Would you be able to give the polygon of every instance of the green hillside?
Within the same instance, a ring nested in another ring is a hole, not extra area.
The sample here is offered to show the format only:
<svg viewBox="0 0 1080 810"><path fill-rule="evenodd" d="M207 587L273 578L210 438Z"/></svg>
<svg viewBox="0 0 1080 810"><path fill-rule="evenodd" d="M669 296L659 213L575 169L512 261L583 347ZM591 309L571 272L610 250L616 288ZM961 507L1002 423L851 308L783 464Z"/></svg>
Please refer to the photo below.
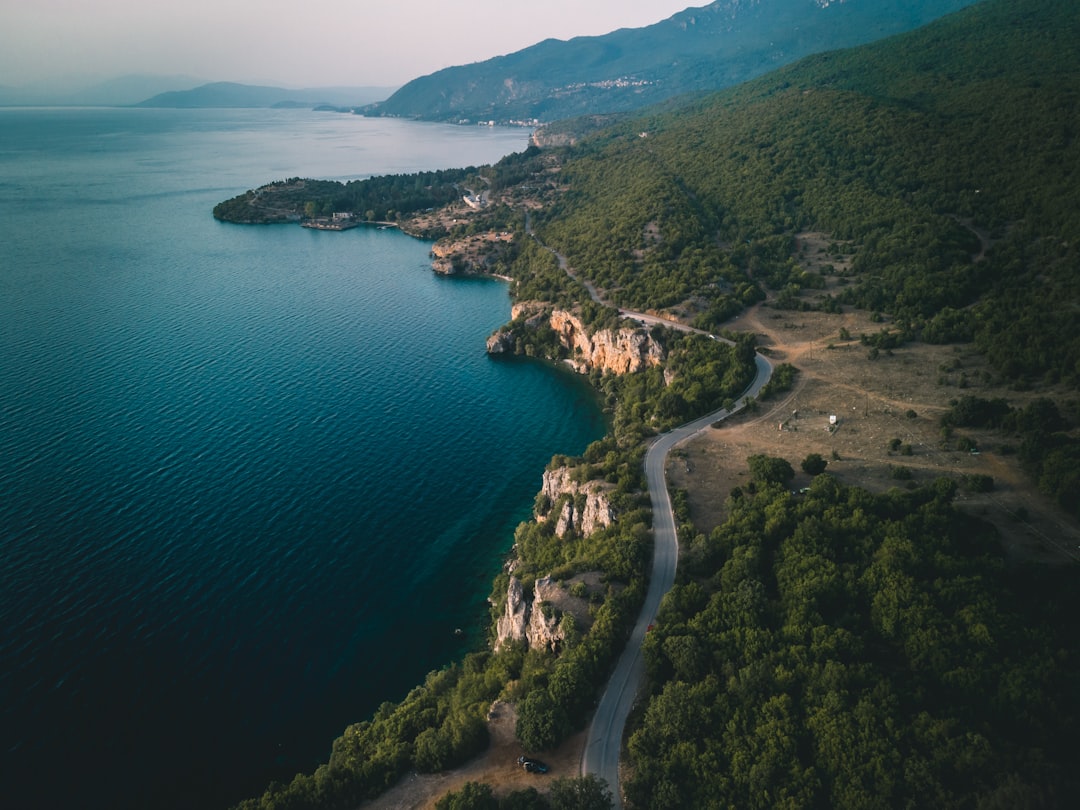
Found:
<svg viewBox="0 0 1080 810"><path fill-rule="evenodd" d="M832 308L848 304L888 314L903 340L973 341L1015 387L1075 391L1080 383L1080 6L1065 0L993 0L889 42L818 56L685 108L615 125L570 151L561 177L568 190L537 226L544 240L568 254L570 263L624 306L690 310L711 330L754 295L750 282L769 290L776 306ZM1047 808L1073 806L1080 789L1073 768L1080 753L1072 731L1079 711L1071 573L1005 566L992 529L956 512L947 481L907 494L870 495L822 476L803 498L792 498L784 485L758 479L728 502L728 520L706 537L684 525L679 588L668 598L645 648L653 689L629 743L632 807L858 808L879 807ZM1056 413L1025 435L1022 453L1043 489L1075 513L1080 497L1077 444ZM837 287L800 267L800 235L824 231L847 268ZM968 397L955 410L975 425L994 404Z"/></svg>
<svg viewBox="0 0 1080 810"><path fill-rule="evenodd" d="M818 56L684 108L621 124L579 146L567 159L562 178L570 189L538 226L545 240L565 251L572 263L624 306L666 308L697 300L701 325L711 328L740 301L739 284L747 279L778 292L821 286L823 279L806 276L795 261L795 237L802 231L825 231L853 261L836 301L891 314L926 341L975 340L1005 374L1017 380L1080 382L1080 272L1080 142L1080 7L1063 0L983 4L888 42Z"/></svg>

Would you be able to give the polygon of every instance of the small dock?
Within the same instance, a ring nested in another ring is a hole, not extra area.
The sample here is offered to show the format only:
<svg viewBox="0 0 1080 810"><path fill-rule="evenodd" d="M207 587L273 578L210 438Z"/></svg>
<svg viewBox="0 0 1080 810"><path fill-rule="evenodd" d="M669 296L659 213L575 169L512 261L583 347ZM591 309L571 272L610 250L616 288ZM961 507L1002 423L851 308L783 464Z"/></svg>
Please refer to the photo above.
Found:
<svg viewBox="0 0 1080 810"><path fill-rule="evenodd" d="M302 227L320 230L342 231L357 227L360 223L352 212L336 212L328 217L311 217L306 219L301 222Z"/></svg>
<svg viewBox="0 0 1080 810"><path fill-rule="evenodd" d="M302 227L320 230L342 231L358 227L360 223L356 220L351 218L345 219L337 219L317 218L306 220L300 223Z"/></svg>

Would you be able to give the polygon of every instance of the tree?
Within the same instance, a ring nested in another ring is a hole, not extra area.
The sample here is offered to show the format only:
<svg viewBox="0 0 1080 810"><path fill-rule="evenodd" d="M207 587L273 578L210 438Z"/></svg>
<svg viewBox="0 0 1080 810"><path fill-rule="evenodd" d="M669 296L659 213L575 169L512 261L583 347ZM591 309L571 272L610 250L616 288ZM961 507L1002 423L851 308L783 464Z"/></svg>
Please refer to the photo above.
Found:
<svg viewBox="0 0 1080 810"><path fill-rule="evenodd" d="M436 802L436 810L498 810L499 804L493 795L491 786L485 783L471 782L466 782L460 791L448 793Z"/></svg>
<svg viewBox="0 0 1080 810"><path fill-rule="evenodd" d="M549 800L552 810L609 810L614 806L612 794L608 788L606 781L592 774L577 778L562 778L553 782Z"/></svg>
<svg viewBox="0 0 1080 810"><path fill-rule="evenodd" d="M824 472L828 463L819 453L811 453L805 457L801 464L802 471L810 475L818 475Z"/></svg>
<svg viewBox="0 0 1080 810"><path fill-rule="evenodd" d="M794 470L786 460L767 456L762 454L758 454L748 457L747 461L751 474L755 480L764 483L777 483L785 485L794 477Z"/></svg>
<svg viewBox="0 0 1080 810"><path fill-rule="evenodd" d="M569 730L570 724L565 712L553 699L547 689L542 688L533 690L518 706L518 718L515 729L516 737L527 750L540 751L552 748L564 739Z"/></svg>
<svg viewBox="0 0 1080 810"><path fill-rule="evenodd" d="M530 787L525 789L512 792L502 799L499 804L500 810L548 810L548 804L535 788Z"/></svg>

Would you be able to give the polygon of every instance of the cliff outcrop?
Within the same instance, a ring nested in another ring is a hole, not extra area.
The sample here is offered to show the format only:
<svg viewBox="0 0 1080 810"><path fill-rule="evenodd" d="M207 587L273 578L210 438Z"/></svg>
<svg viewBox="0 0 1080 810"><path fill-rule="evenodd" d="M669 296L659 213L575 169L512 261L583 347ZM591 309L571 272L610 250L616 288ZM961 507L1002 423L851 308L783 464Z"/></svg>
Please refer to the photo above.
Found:
<svg viewBox="0 0 1080 810"><path fill-rule="evenodd" d="M521 581L515 576L510 577L504 614L496 621L497 636L494 649L498 650L508 644L525 641L531 649L559 652L569 633L576 633L588 628L591 623L587 598L602 589L597 571L573 577L565 586L548 576L534 581L532 598L526 596Z"/></svg>
<svg viewBox="0 0 1080 810"><path fill-rule="evenodd" d="M496 621L496 630L497 636L496 651L509 642L522 640L526 639L526 629L528 625L528 615L531 604L525 600L522 584L517 577L511 575L507 595L507 599L503 615Z"/></svg>
<svg viewBox="0 0 1080 810"><path fill-rule="evenodd" d="M559 646L565 639L562 623L562 611L555 607L562 598L562 588L549 577L544 577L534 582L534 596L526 636L530 648L558 652Z"/></svg>
<svg viewBox="0 0 1080 810"><path fill-rule="evenodd" d="M572 468L562 467L545 471L541 490L549 506L547 512L535 515L539 523L553 518L556 522L554 532L560 538L572 532L587 538L596 531L612 525L618 516L608 497L612 486L602 481L595 480L579 483L572 479Z"/></svg>
<svg viewBox="0 0 1080 810"><path fill-rule="evenodd" d="M513 353L517 344L517 329L537 330L545 325L554 332L560 345L566 352L565 362L580 373L587 373L593 369L618 374L630 373L661 365L666 357L663 347L653 339L647 330L641 327L625 326L615 329L602 329L591 332L576 314L563 310L546 310L533 303L516 304L512 309L513 323L497 332L488 339L487 349L490 354Z"/></svg>
<svg viewBox="0 0 1080 810"><path fill-rule="evenodd" d="M509 231L489 231L457 239L445 238L438 240L433 246L431 252L433 271L445 275L472 274L497 274L500 268L505 262L512 248L513 236Z"/></svg>

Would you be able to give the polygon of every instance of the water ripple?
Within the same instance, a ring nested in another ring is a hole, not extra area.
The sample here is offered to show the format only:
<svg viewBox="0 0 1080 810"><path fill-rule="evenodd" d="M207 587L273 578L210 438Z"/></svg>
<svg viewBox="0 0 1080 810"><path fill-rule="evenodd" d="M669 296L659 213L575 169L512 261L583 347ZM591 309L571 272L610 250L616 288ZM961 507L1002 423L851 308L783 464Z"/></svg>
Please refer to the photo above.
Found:
<svg viewBox="0 0 1080 810"><path fill-rule="evenodd" d="M427 270L427 245L393 232L359 229L342 234L316 234L296 228L225 228L206 215L230 177L246 185L259 176L220 126L189 131L183 123L206 115L249 123L268 154L282 154L262 113L42 112L42 121L74 121L67 135L47 128L36 160L55 174L33 179L14 164L0 189L34 187L48 210L63 210L66 228L50 230L46 252L31 227L38 211L0 198L0 214L11 227L0 284L0 606L0 743L19 777L4 787L17 806L140 806L139 796L172 797L175 806L225 805L259 789L274 775L275 741L290 740L294 769L310 768L345 723L364 716L461 650L452 628L484 621L486 587L552 452L579 452L603 427L580 414L578 384L530 363L492 363L482 353L483 338L509 314L502 284L447 284ZM88 150L78 134L115 126L114 137ZM67 786L50 777L57 761L71 764ZM126 796L116 795L115 764L124 761ZM370 125L340 118L327 125L337 130ZM68 206L73 186L88 190ZM403 632L424 643L400 645Z"/></svg>

